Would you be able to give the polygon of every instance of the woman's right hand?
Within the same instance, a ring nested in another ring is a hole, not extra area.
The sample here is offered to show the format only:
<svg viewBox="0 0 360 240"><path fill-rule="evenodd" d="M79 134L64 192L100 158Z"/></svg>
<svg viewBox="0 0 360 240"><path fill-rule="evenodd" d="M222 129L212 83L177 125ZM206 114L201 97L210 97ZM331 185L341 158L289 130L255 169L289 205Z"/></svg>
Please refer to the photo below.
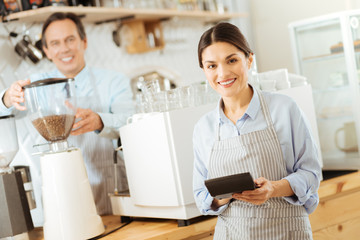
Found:
<svg viewBox="0 0 360 240"><path fill-rule="evenodd" d="M7 91L6 89L6 91L3 98L3 102L6 107L9 108L12 106L21 111L26 110L26 107L19 104L26 102L25 101L23 88L22 90L22 87L31 83L30 79L26 79L28 80L19 80L13 83Z"/></svg>

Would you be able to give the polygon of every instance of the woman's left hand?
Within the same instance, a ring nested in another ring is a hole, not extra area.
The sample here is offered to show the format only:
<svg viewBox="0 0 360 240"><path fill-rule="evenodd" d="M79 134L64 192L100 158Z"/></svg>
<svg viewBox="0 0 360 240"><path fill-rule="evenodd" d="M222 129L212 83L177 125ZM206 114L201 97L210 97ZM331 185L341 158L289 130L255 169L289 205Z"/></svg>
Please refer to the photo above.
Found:
<svg viewBox="0 0 360 240"><path fill-rule="evenodd" d="M254 180L255 183L258 188L254 190L243 191L242 193L235 193L231 196L235 199L240 200L251 203L257 205L259 205L265 203L268 199L272 197L274 191L274 187L271 181L262 177L259 178Z"/></svg>

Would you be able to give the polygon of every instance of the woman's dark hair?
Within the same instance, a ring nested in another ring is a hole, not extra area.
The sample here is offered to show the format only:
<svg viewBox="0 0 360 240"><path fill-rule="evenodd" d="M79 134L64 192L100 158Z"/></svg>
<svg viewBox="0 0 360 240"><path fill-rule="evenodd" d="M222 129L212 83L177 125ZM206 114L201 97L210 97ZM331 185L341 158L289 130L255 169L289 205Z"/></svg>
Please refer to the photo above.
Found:
<svg viewBox="0 0 360 240"><path fill-rule="evenodd" d="M243 52L247 58L253 53L249 46L247 41L239 29L239 28L232 24L225 22L221 22L212 27L205 32L203 34L200 39L198 46L198 54L199 66L203 69L202 58L202 53L205 48L216 42L226 42L234 46Z"/></svg>
<svg viewBox="0 0 360 240"><path fill-rule="evenodd" d="M81 39L82 40L84 40L86 38L86 34L84 28L84 27L79 17L72 13L56 12L54 13L48 17L44 24L42 28L42 45L46 47L47 47L46 41L46 37L45 32L48 27L52 22L68 19L74 22L76 26L78 32Z"/></svg>

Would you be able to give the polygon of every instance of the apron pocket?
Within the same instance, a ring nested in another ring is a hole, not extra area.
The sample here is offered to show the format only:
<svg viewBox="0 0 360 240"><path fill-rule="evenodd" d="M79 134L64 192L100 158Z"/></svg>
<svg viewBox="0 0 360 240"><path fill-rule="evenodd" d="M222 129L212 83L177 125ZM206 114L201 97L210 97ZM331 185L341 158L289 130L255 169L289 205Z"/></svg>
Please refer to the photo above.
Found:
<svg viewBox="0 0 360 240"><path fill-rule="evenodd" d="M301 231L297 230L299 231L290 231L290 240L310 240L314 239L312 237L312 232L306 231Z"/></svg>

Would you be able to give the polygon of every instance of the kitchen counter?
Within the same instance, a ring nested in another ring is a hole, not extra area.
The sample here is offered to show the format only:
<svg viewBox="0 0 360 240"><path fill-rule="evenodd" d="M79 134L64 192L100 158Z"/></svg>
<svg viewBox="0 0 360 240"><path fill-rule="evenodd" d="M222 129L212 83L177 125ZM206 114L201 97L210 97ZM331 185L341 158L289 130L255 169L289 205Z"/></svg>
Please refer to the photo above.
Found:
<svg viewBox="0 0 360 240"><path fill-rule="evenodd" d="M310 220L312 227L314 240L358 239L360 226L360 171L322 181L319 190L320 203L315 212L310 215ZM176 220L135 218L131 223L118 230L100 239L109 240L121 239L124 240L139 240L172 239L170 240L183 239L193 240L198 239L207 240L211 240L216 222L216 217L202 217L200 220L185 227L178 227ZM122 225L119 216L104 216L103 221L106 226L106 233L110 232ZM42 228L37 228L30 232L30 240L43 240Z"/></svg>
<svg viewBox="0 0 360 240"><path fill-rule="evenodd" d="M119 240L117 239L126 240L152 240L169 239L173 240L182 239L194 240L196 239L209 240L213 238L212 236L216 222L216 217L198 217L197 221L188 226L178 227L178 224L176 220L153 219L145 218L136 218L129 224L116 231L112 232L114 230L125 224L120 222L120 216L102 216L104 225L107 227L104 234L111 233L101 238L96 238L94 239L113 240ZM42 228L36 228L29 233L30 240L44 240Z"/></svg>

